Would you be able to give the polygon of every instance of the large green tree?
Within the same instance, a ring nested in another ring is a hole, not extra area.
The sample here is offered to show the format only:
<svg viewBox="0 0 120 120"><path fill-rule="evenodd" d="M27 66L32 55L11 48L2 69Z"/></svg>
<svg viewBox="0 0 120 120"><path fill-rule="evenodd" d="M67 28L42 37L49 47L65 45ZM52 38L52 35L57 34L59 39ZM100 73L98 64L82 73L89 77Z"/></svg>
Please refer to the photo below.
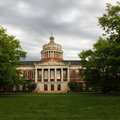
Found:
<svg viewBox="0 0 120 120"><path fill-rule="evenodd" d="M104 31L103 36L98 38L100 39L93 45L93 49L91 50L82 51L79 55L80 58L83 66L83 69L81 69L81 73L88 86L96 88L100 88L102 91L103 92L108 92L112 90L115 90L120 89L120 2L116 2L118 3L116 5L112 5L108 3L107 2L106 9L106 13L102 15L103 16L98 18L99 24Z"/></svg>
<svg viewBox="0 0 120 120"><path fill-rule="evenodd" d="M3 88L5 88L12 85L18 84L19 80L21 79L19 73L20 75L20 71L16 69L20 63L20 59L23 58L25 58L26 54L27 53L23 51L20 45L20 44L19 40L15 39L15 36L9 35L7 34L7 30L5 29L1 26L0 27L0 89Z"/></svg>

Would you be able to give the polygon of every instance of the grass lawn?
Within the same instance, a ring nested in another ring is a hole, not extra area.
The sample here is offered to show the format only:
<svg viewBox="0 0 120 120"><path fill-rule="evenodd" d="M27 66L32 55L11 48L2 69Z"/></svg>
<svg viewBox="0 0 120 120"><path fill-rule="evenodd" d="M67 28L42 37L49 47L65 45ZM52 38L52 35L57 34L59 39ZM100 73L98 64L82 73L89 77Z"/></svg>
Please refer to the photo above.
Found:
<svg viewBox="0 0 120 120"><path fill-rule="evenodd" d="M120 96L109 95L97 94L82 94L78 93L50 94L36 94L32 93L34 94L18 94L10 95L0 96L0 120L120 120Z"/></svg>

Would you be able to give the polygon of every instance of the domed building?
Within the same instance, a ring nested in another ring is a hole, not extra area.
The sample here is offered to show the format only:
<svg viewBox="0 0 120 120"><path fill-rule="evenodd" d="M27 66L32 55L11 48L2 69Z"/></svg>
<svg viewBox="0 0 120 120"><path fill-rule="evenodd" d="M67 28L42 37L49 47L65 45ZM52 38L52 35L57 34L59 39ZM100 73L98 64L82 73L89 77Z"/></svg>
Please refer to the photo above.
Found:
<svg viewBox="0 0 120 120"><path fill-rule="evenodd" d="M52 60L50 59L57 60L63 60L63 52L61 46L61 45L55 43L54 41L54 37L52 36L49 38L50 42L49 43L44 45L43 48L43 50L41 52L41 58L42 62L44 60Z"/></svg>
<svg viewBox="0 0 120 120"><path fill-rule="evenodd" d="M81 77L79 73L79 69L81 66L80 61L76 60L63 60L63 51L61 45L55 43L55 38L51 35L49 39L49 43L44 45L43 44L43 48L41 52L41 60L39 61L21 61L22 65L17 69L20 69L25 77L26 80L30 80L37 83L36 92L66 92L69 90L68 86L68 82L71 81L76 81L81 83L85 83L84 82Z"/></svg>

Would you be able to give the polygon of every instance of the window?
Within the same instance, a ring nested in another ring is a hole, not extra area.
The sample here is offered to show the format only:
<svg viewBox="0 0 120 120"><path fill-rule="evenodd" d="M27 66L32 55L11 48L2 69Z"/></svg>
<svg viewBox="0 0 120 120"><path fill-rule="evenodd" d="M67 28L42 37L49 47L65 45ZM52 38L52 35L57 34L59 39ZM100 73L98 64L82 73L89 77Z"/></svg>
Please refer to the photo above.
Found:
<svg viewBox="0 0 120 120"><path fill-rule="evenodd" d="M36 78L35 77L35 71L33 69L32 74L32 79Z"/></svg>
<svg viewBox="0 0 120 120"><path fill-rule="evenodd" d="M73 70L70 70L70 78L73 79Z"/></svg>
<svg viewBox="0 0 120 120"><path fill-rule="evenodd" d="M67 79L67 69L63 69L63 79Z"/></svg>
<svg viewBox="0 0 120 120"><path fill-rule="evenodd" d="M61 86L62 85L58 84L57 89L58 91L61 90Z"/></svg>
<svg viewBox="0 0 120 120"><path fill-rule="evenodd" d="M57 79L61 79L61 72L59 68L57 71Z"/></svg>
<svg viewBox="0 0 120 120"><path fill-rule="evenodd" d="M29 71L26 71L25 78L28 79L29 79Z"/></svg>
<svg viewBox="0 0 120 120"><path fill-rule="evenodd" d="M79 79L79 70L76 70L75 73L76 79Z"/></svg>
<svg viewBox="0 0 120 120"><path fill-rule="evenodd" d="M47 84L44 84L44 90L47 91L48 89L48 88Z"/></svg>
<svg viewBox="0 0 120 120"><path fill-rule="evenodd" d="M38 70L38 79L41 79L42 77L42 71L40 70Z"/></svg>
<svg viewBox="0 0 120 120"><path fill-rule="evenodd" d="M54 86L55 85L51 84L51 90L54 91Z"/></svg>
<svg viewBox="0 0 120 120"><path fill-rule="evenodd" d="M44 79L48 79L48 70L44 70Z"/></svg>
<svg viewBox="0 0 120 120"><path fill-rule="evenodd" d="M53 55L53 51L51 51L50 56L52 59Z"/></svg>
<svg viewBox="0 0 120 120"><path fill-rule="evenodd" d="M54 70L50 70L50 79L54 79L55 75L54 77L55 73L54 75Z"/></svg>

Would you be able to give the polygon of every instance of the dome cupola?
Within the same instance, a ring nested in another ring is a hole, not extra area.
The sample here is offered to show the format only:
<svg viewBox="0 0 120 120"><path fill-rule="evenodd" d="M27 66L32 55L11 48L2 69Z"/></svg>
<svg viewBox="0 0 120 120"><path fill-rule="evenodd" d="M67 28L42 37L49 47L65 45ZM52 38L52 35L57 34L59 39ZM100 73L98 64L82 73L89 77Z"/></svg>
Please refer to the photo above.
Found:
<svg viewBox="0 0 120 120"><path fill-rule="evenodd" d="M54 43L54 37L51 35L50 39L49 37L50 43Z"/></svg>
<svg viewBox="0 0 120 120"><path fill-rule="evenodd" d="M41 52L41 60L48 60L52 59L57 60L63 60L63 53L61 45L55 43L54 40L55 39L52 34L49 39L51 41L47 44L43 45L43 50Z"/></svg>

